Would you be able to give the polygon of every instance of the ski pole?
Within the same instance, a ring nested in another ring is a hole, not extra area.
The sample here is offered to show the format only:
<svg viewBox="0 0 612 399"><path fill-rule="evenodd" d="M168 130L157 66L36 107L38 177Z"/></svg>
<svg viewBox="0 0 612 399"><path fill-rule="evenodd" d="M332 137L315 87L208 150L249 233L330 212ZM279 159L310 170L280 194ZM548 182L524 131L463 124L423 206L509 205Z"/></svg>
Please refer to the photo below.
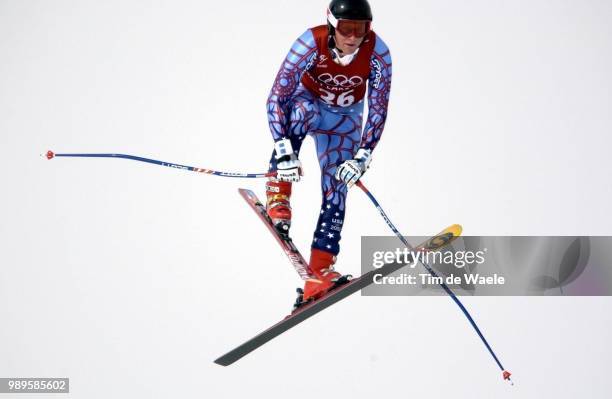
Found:
<svg viewBox="0 0 612 399"><path fill-rule="evenodd" d="M468 311L462 303L449 287L442 281L440 284L445 291L459 307L470 323L476 332L503 373L504 380L507 380L513 383L510 377L511 373L504 368L472 317ZM359 179L355 184L367 195L387 224L395 234L409 250L413 251L414 247L408 243L408 242L393 224L371 192L370 192ZM439 277L437 273L431 267L421 259L420 262L432 276Z"/></svg>
<svg viewBox="0 0 612 399"><path fill-rule="evenodd" d="M200 168L152 159L132 155L109 153L55 153L49 150L46 154L47 159L51 160L55 157L68 157L91 158L118 158L132 160L142 162L173 168L224 177L243 178L262 178L275 176L277 172L257 173L243 173L219 171L204 168Z"/></svg>

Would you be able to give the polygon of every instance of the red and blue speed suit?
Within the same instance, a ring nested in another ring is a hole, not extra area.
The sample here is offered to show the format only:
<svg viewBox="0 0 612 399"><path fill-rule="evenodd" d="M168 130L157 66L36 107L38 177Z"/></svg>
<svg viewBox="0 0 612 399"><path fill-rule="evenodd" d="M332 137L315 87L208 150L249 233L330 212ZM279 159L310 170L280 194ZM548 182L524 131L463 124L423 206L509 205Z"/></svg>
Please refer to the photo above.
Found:
<svg viewBox="0 0 612 399"><path fill-rule="evenodd" d="M359 148L373 150L379 141L386 121L392 74L390 53L384 42L372 30L366 36L353 60L346 66L339 65L332 59L333 54L328 47L328 27L323 25L308 30L295 41L279 70L267 102L267 110L270 129L274 140L289 139L297 156L304 138L309 134L314 138L321 171L322 203L318 222L311 247L334 254L338 254L345 211L347 189L346 184L334 178L336 167L345 161L353 158ZM367 88L368 115L365 127L362 130L364 103ZM276 170L276 159L273 153L269 170Z"/></svg>

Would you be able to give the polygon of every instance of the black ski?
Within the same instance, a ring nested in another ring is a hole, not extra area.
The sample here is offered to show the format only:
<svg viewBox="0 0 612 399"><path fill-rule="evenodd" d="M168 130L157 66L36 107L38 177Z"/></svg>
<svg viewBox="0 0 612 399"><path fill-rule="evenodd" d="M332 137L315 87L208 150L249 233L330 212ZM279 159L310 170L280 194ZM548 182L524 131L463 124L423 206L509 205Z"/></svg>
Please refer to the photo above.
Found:
<svg viewBox="0 0 612 399"><path fill-rule="evenodd" d="M281 321L217 359L214 363L224 366L230 365L284 332L335 303L360 290L372 284L375 275L386 276L402 268L407 263L390 263L378 269L375 269L335 289L316 301L308 303L300 307ZM453 225L416 247L414 251L434 251L442 248L458 237L461 232L461 226Z"/></svg>

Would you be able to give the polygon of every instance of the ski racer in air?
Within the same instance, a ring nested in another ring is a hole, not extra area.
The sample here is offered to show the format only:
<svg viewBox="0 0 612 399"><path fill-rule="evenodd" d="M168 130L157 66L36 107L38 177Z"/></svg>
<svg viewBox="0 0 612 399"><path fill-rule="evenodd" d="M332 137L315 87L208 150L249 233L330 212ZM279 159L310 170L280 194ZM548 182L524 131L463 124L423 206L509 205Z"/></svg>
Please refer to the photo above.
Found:
<svg viewBox="0 0 612 399"><path fill-rule="evenodd" d="M298 304L319 298L332 289L348 281L351 276L344 276L334 270L345 214L348 189L357 182L369 167L373 151L380 139L385 125L391 85L391 56L388 48L381 38L371 29L372 13L368 0L332 0L327 11L327 24L308 29L293 44L278 72L267 101L267 112L269 125L274 141L274 149L270 163L270 171L276 171L278 175L266 182L266 209L278 232L288 237L292 214L290 204L292 184L300 180L301 170L299 154L304 138L310 134L315 141L321 174L322 204L312 243L309 265L313 276L305 282L304 290L299 290ZM363 118L366 93L368 108L367 120L363 129Z"/></svg>

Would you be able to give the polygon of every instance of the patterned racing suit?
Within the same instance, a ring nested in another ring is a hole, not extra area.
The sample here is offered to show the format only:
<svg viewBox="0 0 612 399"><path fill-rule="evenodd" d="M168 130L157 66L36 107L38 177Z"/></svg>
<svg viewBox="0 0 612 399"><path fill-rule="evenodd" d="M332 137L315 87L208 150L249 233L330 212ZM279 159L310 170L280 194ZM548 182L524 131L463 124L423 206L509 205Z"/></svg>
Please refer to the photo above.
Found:
<svg viewBox="0 0 612 399"><path fill-rule="evenodd" d="M372 30L366 36L353 60L346 67L336 63L328 46L328 30L326 24L309 29L296 40L281 66L267 101L267 111L269 124L274 141L288 138L297 156L306 135L314 137L321 173L322 201L320 213L312 244L314 248L337 255L340 249L339 245L346 207L347 186L334 178L336 167L345 161L353 158L359 148L373 150L381 137L386 120L392 73L390 52L384 42ZM368 115L364 130L362 126L366 88L367 90ZM276 170L276 160L273 153L269 170Z"/></svg>

